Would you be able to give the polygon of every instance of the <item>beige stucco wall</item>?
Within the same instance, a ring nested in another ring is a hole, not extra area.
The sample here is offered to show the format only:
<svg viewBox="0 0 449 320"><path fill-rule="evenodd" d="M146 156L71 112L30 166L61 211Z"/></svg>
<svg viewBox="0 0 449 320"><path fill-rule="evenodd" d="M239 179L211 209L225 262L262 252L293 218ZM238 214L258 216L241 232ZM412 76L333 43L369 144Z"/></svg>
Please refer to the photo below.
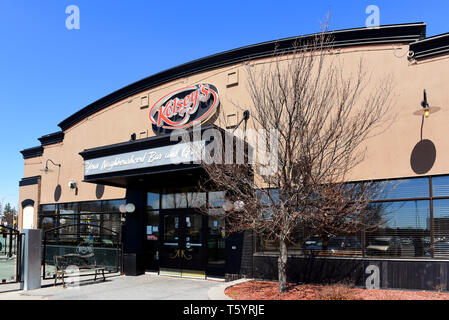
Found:
<svg viewBox="0 0 449 320"><path fill-rule="evenodd" d="M33 225L36 226L38 225L37 214L39 203L40 181L36 184L25 186L20 187L19 193L20 203L19 201L18 219L17 223L19 230L21 230L23 225L23 209L24 209L21 204L23 200L30 199L34 201L34 212Z"/></svg>
<svg viewBox="0 0 449 320"><path fill-rule="evenodd" d="M199 83L210 83L216 86L220 95L220 115L215 124L225 128L226 115L236 113L240 121L243 112L234 105L239 104L243 109L251 109L251 103L245 80L245 67L242 63L232 66L218 69L179 79L150 90L137 94L111 106L83 120L65 131L64 142L44 147L43 156L25 160L24 165L24 177L42 175L40 198L27 187L20 188L20 202L28 197L42 204L54 203L54 191L57 184L62 185L62 194L59 203L78 201L96 200L95 191L96 185L83 182L83 159L78 153L85 149L128 141L132 133L136 133L138 138L154 134L148 117L150 108L141 109L141 98L147 95L150 106L167 93L184 86ZM391 127L381 135L369 140L366 160L353 172L352 179L374 179L416 176L410 166L410 155L413 148L420 138L421 117L412 114L420 108L423 90L427 89L430 105L441 107L441 111L432 115L425 121L423 137L433 141L437 150L437 160L428 175L449 173L449 166L445 163L449 156L449 141L446 137L447 123L449 123L449 57L445 57L411 64L406 57L409 45L378 45L337 50L348 71L356 68L360 58L363 57L366 69L373 73L373 81L381 78L388 73L392 74L395 85L394 99L395 103L390 114L397 114L397 119ZM103 199L123 198L126 194L124 189L106 186ZM59 175L57 167L50 165L51 172L42 172L47 158L62 164ZM227 86L229 74L238 71L238 85ZM68 188L68 183L71 179L78 184L78 194ZM250 62L257 66L262 66L266 59Z"/></svg>

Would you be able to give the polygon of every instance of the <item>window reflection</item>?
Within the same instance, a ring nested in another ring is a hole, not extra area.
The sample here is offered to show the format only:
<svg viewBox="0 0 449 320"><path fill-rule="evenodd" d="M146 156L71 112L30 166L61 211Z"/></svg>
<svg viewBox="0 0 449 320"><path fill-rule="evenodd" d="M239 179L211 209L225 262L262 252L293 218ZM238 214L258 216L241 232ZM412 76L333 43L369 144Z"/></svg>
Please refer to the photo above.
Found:
<svg viewBox="0 0 449 320"><path fill-rule="evenodd" d="M373 211L372 220L369 224L373 227L365 231L363 237L361 232L357 234L341 234L326 236L317 235L308 239L304 239L304 231L298 226L288 247L291 254L298 254L311 253L319 255L329 255L342 256L347 255L362 256L363 252L368 256L395 257L419 257L426 258L432 257L430 227L431 229L431 221L434 225L435 237L434 257L449 257L449 199L433 200L433 221L431 220L429 181L429 177L402 179L387 181L381 181L375 186L383 190L372 200L377 200L369 205L368 209ZM432 177L433 196L440 197L449 196L449 176ZM270 240L264 237L257 237L256 248L257 252L278 251L278 245L276 240ZM270 204L268 193L259 191L261 203ZM270 214L269 204L260 210L265 217ZM428 198L428 200L414 200L418 198ZM378 200L391 200L387 202ZM393 201L397 199L401 201Z"/></svg>
<svg viewBox="0 0 449 320"><path fill-rule="evenodd" d="M376 196L375 200L403 199L412 198L420 198L429 197L429 178L414 178L412 179L400 179L387 181L383 181L379 182L382 192Z"/></svg>
<svg viewBox="0 0 449 320"><path fill-rule="evenodd" d="M371 206L378 212L379 225L376 231L367 233L366 237L367 241L366 254L369 256L388 256L411 257L422 257L430 254L430 201L424 200L420 201L407 201L401 202L379 203Z"/></svg>
<svg viewBox="0 0 449 320"><path fill-rule="evenodd" d="M433 197L449 196L449 176L438 176L436 177L432 177L432 185Z"/></svg>
<svg viewBox="0 0 449 320"><path fill-rule="evenodd" d="M162 209L189 208L197 208L202 207L206 205L206 192L190 192L192 191L176 192L171 193L165 193L161 195Z"/></svg>
<svg viewBox="0 0 449 320"><path fill-rule="evenodd" d="M449 199L442 199L440 200L434 200L434 206L433 204L434 214L434 257L449 257Z"/></svg>

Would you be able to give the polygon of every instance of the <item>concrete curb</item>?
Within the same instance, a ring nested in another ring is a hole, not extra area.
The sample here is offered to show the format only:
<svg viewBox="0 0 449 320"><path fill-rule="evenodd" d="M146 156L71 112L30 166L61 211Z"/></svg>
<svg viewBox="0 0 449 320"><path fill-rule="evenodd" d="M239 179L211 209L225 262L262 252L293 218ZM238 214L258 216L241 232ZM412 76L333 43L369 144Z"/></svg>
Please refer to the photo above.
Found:
<svg viewBox="0 0 449 320"><path fill-rule="evenodd" d="M219 286L213 287L208 290L208 299L211 300L233 300L233 299L227 296L224 292L226 288L242 283L254 280L255 279L240 279L235 281L227 282Z"/></svg>

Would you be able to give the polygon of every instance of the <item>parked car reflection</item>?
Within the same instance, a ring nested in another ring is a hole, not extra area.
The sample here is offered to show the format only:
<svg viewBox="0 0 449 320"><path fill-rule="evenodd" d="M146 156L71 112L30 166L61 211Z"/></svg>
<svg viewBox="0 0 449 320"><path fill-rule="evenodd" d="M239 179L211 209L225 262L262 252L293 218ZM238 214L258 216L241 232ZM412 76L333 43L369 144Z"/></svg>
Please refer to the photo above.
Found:
<svg viewBox="0 0 449 320"><path fill-rule="evenodd" d="M330 239L328 243L328 250L331 254L336 255L361 255L362 251L362 246L360 241L355 237L335 237Z"/></svg>
<svg viewBox="0 0 449 320"><path fill-rule="evenodd" d="M312 238L305 242L305 247L309 254L318 255L325 255L346 256L361 255L362 251L362 246L360 241L356 237L344 236L336 236L329 239L326 247L323 243L323 241L317 238Z"/></svg>
<svg viewBox="0 0 449 320"><path fill-rule="evenodd" d="M401 239L398 237L377 237L372 239L369 244L366 248L366 254L372 256L401 256Z"/></svg>

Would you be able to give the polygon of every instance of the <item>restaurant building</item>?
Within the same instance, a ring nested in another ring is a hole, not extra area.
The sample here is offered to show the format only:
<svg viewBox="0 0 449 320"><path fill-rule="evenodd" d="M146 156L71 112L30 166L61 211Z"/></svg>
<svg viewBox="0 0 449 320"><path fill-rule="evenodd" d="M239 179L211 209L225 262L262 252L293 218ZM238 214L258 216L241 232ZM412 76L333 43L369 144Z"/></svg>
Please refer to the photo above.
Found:
<svg viewBox="0 0 449 320"><path fill-rule="evenodd" d="M276 54L276 49L290 49L297 38L288 38L248 46L205 57L155 74L116 91L81 109L58 124L60 130L40 137L38 146L20 151L24 159L24 176L19 183L20 193L19 228L41 228L44 232L44 276L51 276L52 255L63 252L87 252L91 248L95 252L106 246L121 253L111 264L117 263L126 275L138 275L147 272L192 277L225 277L229 279L241 277L277 279L277 244L255 236L249 231L242 234L227 234L225 222L219 217L226 190L198 190L198 181L203 173L193 154L183 151L186 146L170 139L170 128L188 128L200 123L204 129L211 127L231 133L243 119L243 112L235 106L235 101L251 110L251 101L247 88L246 65L262 66ZM449 108L449 33L427 38L425 23L404 24L333 31L334 43L332 54L341 55L347 69L356 68L360 57L376 77L390 72L394 75L396 104L391 112L398 115L393 125L380 135L368 140L366 160L357 167L353 180L381 180L398 186L387 196L373 201L386 206L382 210L389 220L385 226L373 233L362 233L351 237L338 235L329 243L326 254L317 254L314 259L304 257L300 248L292 244L290 248L289 276L291 281L331 281L350 280L362 286L375 268L382 288L401 288L432 289L449 286L449 141L448 137ZM425 89L430 107L430 116L425 118L419 112ZM311 251L322 246L317 239L308 242ZM210 215L202 214L206 207Z"/></svg>

